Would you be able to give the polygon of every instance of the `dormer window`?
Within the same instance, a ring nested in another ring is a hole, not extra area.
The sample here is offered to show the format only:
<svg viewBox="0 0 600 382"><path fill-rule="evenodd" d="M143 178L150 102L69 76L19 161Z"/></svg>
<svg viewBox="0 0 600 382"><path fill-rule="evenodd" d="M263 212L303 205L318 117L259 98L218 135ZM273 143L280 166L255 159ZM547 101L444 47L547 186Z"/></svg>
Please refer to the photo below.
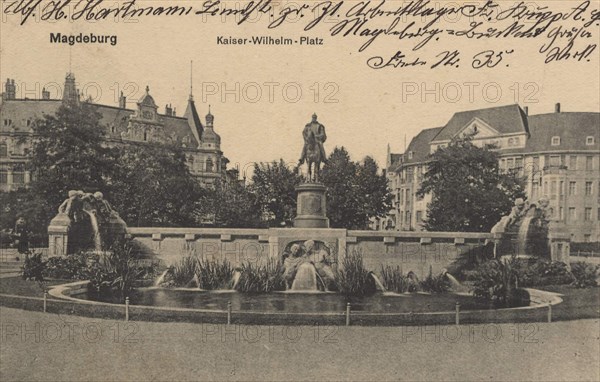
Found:
<svg viewBox="0 0 600 382"><path fill-rule="evenodd" d="M561 142L560 136L553 136L551 140L551 145L554 146L559 146Z"/></svg>
<svg viewBox="0 0 600 382"><path fill-rule="evenodd" d="M509 138L508 141L508 146L513 146L514 144L514 140L513 138Z"/></svg>
<svg viewBox="0 0 600 382"><path fill-rule="evenodd" d="M408 154L408 159L413 159L413 151L409 151Z"/></svg>
<svg viewBox="0 0 600 382"><path fill-rule="evenodd" d="M593 136L589 136L587 137L586 138L586 145L593 145L595 144L595 140Z"/></svg>

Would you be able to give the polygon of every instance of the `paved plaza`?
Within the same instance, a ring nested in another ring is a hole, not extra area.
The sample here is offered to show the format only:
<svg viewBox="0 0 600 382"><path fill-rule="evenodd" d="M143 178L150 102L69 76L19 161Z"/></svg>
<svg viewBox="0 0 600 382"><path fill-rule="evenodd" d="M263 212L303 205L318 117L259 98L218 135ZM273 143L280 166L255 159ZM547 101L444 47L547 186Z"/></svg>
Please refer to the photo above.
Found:
<svg viewBox="0 0 600 382"><path fill-rule="evenodd" d="M0 312L1 323L0 344L0 380L262 380L452 380L457 381L480 380L600 380L600 326L598 320L586 320L532 324L502 324L429 327L344 327L226 326L178 323L126 322L47 314L1 307Z"/></svg>

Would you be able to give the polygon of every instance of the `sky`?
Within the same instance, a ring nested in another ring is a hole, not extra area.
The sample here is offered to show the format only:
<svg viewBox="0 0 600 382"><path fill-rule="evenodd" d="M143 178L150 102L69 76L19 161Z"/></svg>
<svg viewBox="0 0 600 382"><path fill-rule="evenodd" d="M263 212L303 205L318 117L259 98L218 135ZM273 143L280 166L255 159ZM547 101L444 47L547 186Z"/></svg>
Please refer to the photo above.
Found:
<svg viewBox="0 0 600 382"><path fill-rule="evenodd" d="M315 112L327 130L326 152L331 152L335 146L345 146L355 161L369 154L381 165L385 164L387 144L395 154L404 151L405 143L425 128L443 126L455 112L517 103L528 107L530 114L550 113L559 101L563 111L600 111L600 51L596 49L585 63L568 60L544 64L545 56L538 52L544 40L520 39L471 40L445 36L414 53L414 41L380 37L362 53L358 51L365 38L330 36L328 30L335 23L321 24L306 33L302 21L285 23L280 28L268 29L266 20L236 25L233 19L186 17L143 18L138 20L70 21L50 22L32 19L21 25L19 16L4 14L0 28L0 79L14 78L19 92L31 98L39 97L42 87L47 87L54 97L68 70L75 74L79 88L98 103L117 106L119 91L125 91L131 109L147 87L163 113L165 104L173 104L179 116L184 113L191 82L198 112L203 116L211 109L215 117L215 130L222 136L222 149L234 167L247 168L253 163L280 159L296 163L302 148L301 130ZM217 44L217 37L253 38L251 37L323 38L323 45L263 46ZM371 57L389 57L401 49L413 58L427 59L428 66L374 69L367 65ZM118 44L50 44L50 33L116 35ZM469 59L487 48L496 52L513 50L501 64L493 68L472 69ZM428 68L438 53L445 51L459 50L463 59L459 67ZM200 1L143 1L138 3L155 6L176 4L202 6ZM589 41L577 40L577 48L598 39L598 23L586 28L593 34ZM575 2L554 1L548 4L554 9L569 9ZM449 20L446 27L461 23ZM345 8L357 3L346 1Z"/></svg>

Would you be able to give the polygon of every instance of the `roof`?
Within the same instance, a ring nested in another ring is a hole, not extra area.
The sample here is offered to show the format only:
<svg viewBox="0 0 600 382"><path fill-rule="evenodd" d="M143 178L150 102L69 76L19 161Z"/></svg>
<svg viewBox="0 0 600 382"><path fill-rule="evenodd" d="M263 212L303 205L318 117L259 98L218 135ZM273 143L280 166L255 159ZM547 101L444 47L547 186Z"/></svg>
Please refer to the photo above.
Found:
<svg viewBox="0 0 600 382"><path fill-rule="evenodd" d="M535 115L529 116L529 124L531 135L526 144L526 152L547 152L549 151L600 150L600 113L586 112L561 112L559 113L554 113ZM560 136L560 145L556 146L551 146L551 140L553 136ZM595 137L594 141L594 145L586 145L586 139L589 135Z"/></svg>
<svg viewBox="0 0 600 382"><path fill-rule="evenodd" d="M202 124L195 106L194 99L190 96L186 110L184 116L187 120L187 122L191 129L194 136L199 143L203 136L204 128Z"/></svg>
<svg viewBox="0 0 600 382"><path fill-rule="evenodd" d="M157 108L157 106L153 98L149 93L149 88L150 87L146 86L146 92L138 102L139 105L148 106L148 107Z"/></svg>
<svg viewBox="0 0 600 382"><path fill-rule="evenodd" d="M414 163L426 161L430 152L430 143L435 136L444 128L442 127L437 127L423 130L416 136L411 141L406 151L402 156L402 160L397 163L392 165L389 171L395 171L404 164ZM408 153L412 152L412 158L409 159Z"/></svg>
<svg viewBox="0 0 600 382"><path fill-rule="evenodd" d="M392 161L388 171L396 171L406 164L417 163L426 161L430 152L430 143L442 140L453 132L457 133L474 118L480 118L502 133L528 131L529 135L524 148L507 148L498 150L501 155L520 154L539 152L590 151L600 151L600 113L594 112L561 112L527 116L519 106L515 105L456 113L448 123L442 127L423 130L411 140L405 154L391 154ZM551 141L554 136L560 137L560 145L552 146ZM587 145L587 137L594 137L594 145ZM413 153L411 159L407 158L409 151ZM498 115L505 112L506 116Z"/></svg>
<svg viewBox="0 0 600 382"><path fill-rule="evenodd" d="M432 140L435 141L443 141L450 140L457 134L475 118L480 119L502 134L525 132L529 131L528 127L527 116L523 110L517 104L502 106L483 109L472 110L455 113L448 122Z"/></svg>
<svg viewBox="0 0 600 382"><path fill-rule="evenodd" d="M22 119L30 117L34 119L41 118L45 115L54 115L58 109L62 104L62 100L4 100L0 110L3 118L13 119L13 126L5 126L0 122L0 132L9 132L18 131L27 132L31 130ZM126 109L104 105L92 104L101 117L100 123L107 127L108 138L121 139L121 133L127 131L129 123L129 118L134 115L135 111L130 109ZM180 142L189 141L188 147L198 147L199 141L188 124L188 120L184 117L180 117L164 115L158 115L158 122L164 125L164 130L168 138L175 142Z"/></svg>

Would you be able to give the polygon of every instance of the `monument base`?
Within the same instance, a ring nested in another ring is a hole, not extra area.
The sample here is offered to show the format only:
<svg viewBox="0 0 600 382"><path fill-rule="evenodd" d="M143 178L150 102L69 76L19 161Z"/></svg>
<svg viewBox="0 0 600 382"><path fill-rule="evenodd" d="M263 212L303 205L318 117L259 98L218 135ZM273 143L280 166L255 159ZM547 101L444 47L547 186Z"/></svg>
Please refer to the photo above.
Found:
<svg viewBox="0 0 600 382"><path fill-rule="evenodd" d="M296 188L297 194L297 216L294 220L294 227L299 228L329 228L329 220L326 216L326 193L327 189L322 183L305 183L300 185Z"/></svg>

